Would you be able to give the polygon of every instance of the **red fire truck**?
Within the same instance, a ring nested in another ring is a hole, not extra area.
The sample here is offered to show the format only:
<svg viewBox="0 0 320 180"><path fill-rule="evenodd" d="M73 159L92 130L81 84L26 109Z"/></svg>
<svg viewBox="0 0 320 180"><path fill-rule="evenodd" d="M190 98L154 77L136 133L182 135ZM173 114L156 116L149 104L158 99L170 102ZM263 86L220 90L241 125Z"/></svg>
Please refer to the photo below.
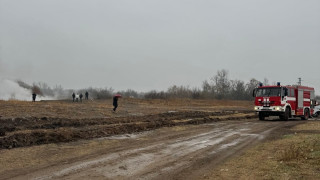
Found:
<svg viewBox="0 0 320 180"><path fill-rule="evenodd" d="M305 86L296 85L290 86L291 85L285 86L281 86L278 81L277 85L271 86L264 86L260 83L258 87L253 91L253 95L255 98L255 106L254 108L256 112L258 112L260 121L265 119L265 117L274 116L279 116L279 118L283 120L287 120L292 117L301 117L302 120L307 120L313 114L315 103L316 105L315 97L315 93L314 88Z"/></svg>

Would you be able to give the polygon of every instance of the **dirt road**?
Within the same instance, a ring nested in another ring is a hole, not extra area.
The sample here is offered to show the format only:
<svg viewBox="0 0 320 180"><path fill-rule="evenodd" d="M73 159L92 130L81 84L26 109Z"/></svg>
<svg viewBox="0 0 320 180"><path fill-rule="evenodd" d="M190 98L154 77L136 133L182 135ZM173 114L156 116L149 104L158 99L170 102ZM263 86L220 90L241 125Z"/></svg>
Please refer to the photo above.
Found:
<svg viewBox="0 0 320 180"><path fill-rule="evenodd" d="M113 136L94 140L101 143L105 141L114 141L113 146L108 146L100 151L85 157L70 160L38 169L32 169L27 172L11 172L2 178L17 179L35 179L39 180L50 179L198 179L205 178L208 172L212 171L216 166L230 158L238 155L246 149L256 143L283 133L288 127L307 122L298 120L282 121L260 121L256 119L241 119L237 120L229 120L197 125L190 125L171 127L166 127L142 133ZM73 147L76 152L78 146L74 145Z"/></svg>

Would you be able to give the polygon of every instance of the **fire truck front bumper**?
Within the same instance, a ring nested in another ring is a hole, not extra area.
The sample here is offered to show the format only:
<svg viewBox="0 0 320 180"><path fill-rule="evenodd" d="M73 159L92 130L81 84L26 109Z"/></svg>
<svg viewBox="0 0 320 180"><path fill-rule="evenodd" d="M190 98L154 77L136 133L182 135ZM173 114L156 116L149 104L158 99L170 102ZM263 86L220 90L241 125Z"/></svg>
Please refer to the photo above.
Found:
<svg viewBox="0 0 320 180"><path fill-rule="evenodd" d="M284 112L285 110L283 106L275 106L269 107L259 106L255 106L254 109L256 112Z"/></svg>

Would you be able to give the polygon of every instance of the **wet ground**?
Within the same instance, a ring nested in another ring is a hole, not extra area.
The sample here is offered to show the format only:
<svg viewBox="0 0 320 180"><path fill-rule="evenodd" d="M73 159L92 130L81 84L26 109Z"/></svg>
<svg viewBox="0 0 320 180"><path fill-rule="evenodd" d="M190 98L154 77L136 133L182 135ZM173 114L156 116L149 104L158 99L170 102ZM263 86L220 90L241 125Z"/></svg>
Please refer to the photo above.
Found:
<svg viewBox="0 0 320 180"><path fill-rule="evenodd" d="M166 127L190 124L202 124L222 120L226 120L244 118L251 118L256 117L252 112L244 111L223 111L211 112L189 111L185 111L181 112L171 112L142 116L133 116L109 118L81 119L53 118L49 118L45 117L41 118L19 118L1 119L0 132L1 132L0 143L0 148L13 148L36 145L51 143L68 142L83 139L87 139L103 137L120 134L131 133L156 129L162 127ZM236 114L239 116L232 116Z"/></svg>
<svg viewBox="0 0 320 180"><path fill-rule="evenodd" d="M147 132L112 136L100 139L94 141L101 141L116 140L120 142L113 146L107 148L102 152L95 154L89 158L75 159L66 163L58 163L51 166L33 170L19 175L18 171L12 171L8 178L17 179L121 179L197 179L202 178L216 166L228 159L239 154L249 147L257 143L273 137L278 136L284 132L290 127L305 122L300 120L280 121L260 121L256 119L240 119L214 122L196 125L189 125L178 127L167 127Z"/></svg>
<svg viewBox="0 0 320 180"><path fill-rule="evenodd" d="M123 100L118 113L105 112L106 108L113 108L104 101L100 102L85 102L81 104L60 101L54 102L41 102L34 104L23 102L0 102L3 107L0 111L0 179L205 179L208 173L218 165L233 157L239 155L247 149L259 142L278 137L287 132L289 128L295 125L308 122L297 119L292 119L288 121L281 121L276 118L266 121L259 121L256 114L252 112L250 102L224 101L180 100L165 101L135 100Z"/></svg>

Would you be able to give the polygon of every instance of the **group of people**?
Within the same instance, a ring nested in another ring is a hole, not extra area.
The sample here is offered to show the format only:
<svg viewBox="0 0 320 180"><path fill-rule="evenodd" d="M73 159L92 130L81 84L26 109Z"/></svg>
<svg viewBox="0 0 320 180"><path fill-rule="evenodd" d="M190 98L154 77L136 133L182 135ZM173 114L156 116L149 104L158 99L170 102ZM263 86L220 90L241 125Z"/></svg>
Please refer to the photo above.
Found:
<svg viewBox="0 0 320 180"><path fill-rule="evenodd" d="M118 106L118 98L122 97L121 96L120 94L116 94L115 96L114 94L113 101L113 112L115 112ZM82 102L83 94L81 93L76 95L75 93L72 93L73 102L78 102L78 101ZM88 100L89 98L89 93L87 92L85 92L85 99Z"/></svg>
<svg viewBox="0 0 320 180"><path fill-rule="evenodd" d="M80 102L82 102L83 94L81 93L76 95L74 92L72 94L73 102L78 102L80 99ZM85 95L85 99L88 100L89 98L89 94L86 90Z"/></svg>
<svg viewBox="0 0 320 180"><path fill-rule="evenodd" d="M113 112L115 112L118 106L118 100L121 96L120 94L116 94L115 96L114 94L113 101ZM73 102L78 102L78 101L82 102L83 95L82 93L78 94L75 94L73 91L72 96ZM32 93L32 101L35 102L37 94L36 93ZM89 94L86 90L85 95L85 99L88 100L89 98Z"/></svg>

